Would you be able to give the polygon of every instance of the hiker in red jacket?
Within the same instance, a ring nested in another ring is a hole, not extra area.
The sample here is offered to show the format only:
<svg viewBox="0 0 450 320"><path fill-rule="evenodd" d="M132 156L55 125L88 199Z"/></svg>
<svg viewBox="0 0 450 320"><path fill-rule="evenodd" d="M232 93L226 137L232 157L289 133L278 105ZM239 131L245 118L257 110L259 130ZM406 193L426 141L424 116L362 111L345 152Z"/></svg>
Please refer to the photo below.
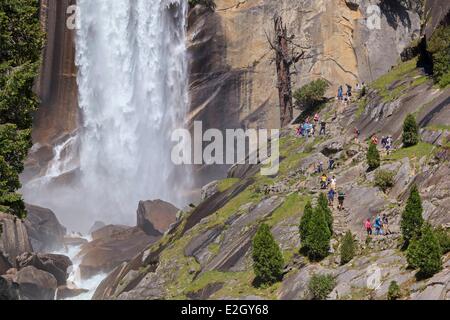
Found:
<svg viewBox="0 0 450 320"><path fill-rule="evenodd" d="M369 218L365 221L364 226L366 230L368 235L372 235L372 227L371 223L370 218Z"/></svg>

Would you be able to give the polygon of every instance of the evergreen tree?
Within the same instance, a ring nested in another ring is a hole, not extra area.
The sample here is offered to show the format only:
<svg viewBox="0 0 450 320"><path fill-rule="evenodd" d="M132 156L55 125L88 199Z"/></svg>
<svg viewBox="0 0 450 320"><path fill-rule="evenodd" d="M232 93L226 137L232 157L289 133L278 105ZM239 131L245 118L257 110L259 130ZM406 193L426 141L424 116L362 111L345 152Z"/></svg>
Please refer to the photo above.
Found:
<svg viewBox="0 0 450 320"><path fill-rule="evenodd" d="M328 205L327 197L326 197L325 193L320 193L319 198L318 196L318 201L317 205L321 208L324 215L329 229L331 234L333 233L333 217L332 212Z"/></svg>
<svg viewBox="0 0 450 320"><path fill-rule="evenodd" d="M352 233L348 230L343 239L343 241L340 250L340 260L342 266L352 260L355 255L355 242Z"/></svg>
<svg viewBox="0 0 450 320"><path fill-rule="evenodd" d="M378 146L371 142L367 153L367 162L369 166L369 170L373 170L379 167L381 161L379 152L377 148L377 147Z"/></svg>
<svg viewBox="0 0 450 320"><path fill-rule="evenodd" d="M419 140L419 128L416 122L416 121L415 117L411 114L410 114L404 119L403 130L402 140L404 148L405 147L409 147L418 144Z"/></svg>
<svg viewBox="0 0 450 320"><path fill-rule="evenodd" d="M309 200L305 206L303 215L301 218L299 228L301 242L302 246L305 243L308 230L308 225L310 220L311 220L313 213L313 209L310 201Z"/></svg>
<svg viewBox="0 0 450 320"><path fill-rule="evenodd" d="M422 225L424 221L422 215L423 210L420 195L416 185L414 185L411 190L406 206L402 214L401 221L401 229L404 241L407 247L413 237L419 234Z"/></svg>
<svg viewBox="0 0 450 320"><path fill-rule="evenodd" d="M401 290L397 282L395 281L391 281L391 282L388 289L388 300L396 300L400 298L401 296Z"/></svg>
<svg viewBox="0 0 450 320"><path fill-rule="evenodd" d="M271 284L277 281L281 278L284 265L283 257L280 248L274 239L269 226L266 224L261 224L253 240L252 247L253 251L252 252L254 273L259 281L263 284Z"/></svg>
<svg viewBox="0 0 450 320"><path fill-rule="evenodd" d="M415 269L419 269L418 276L425 278L431 277L442 269L442 263L441 256L442 250L432 228L429 224L425 224L422 229L420 237L415 237L411 242L407 252L407 260L409 265Z"/></svg>
<svg viewBox="0 0 450 320"><path fill-rule="evenodd" d="M330 246L331 233L326 220L326 215L321 207L317 206L315 209L311 219L310 220L307 229L308 229L304 248L309 258L316 261L322 259L328 255Z"/></svg>
<svg viewBox="0 0 450 320"><path fill-rule="evenodd" d="M38 100L32 89L39 67L42 45L44 39L39 19L40 7L38 0L2 0L0 4L0 211L13 214L20 218L24 218L26 214L25 207L21 195L15 191L20 188L19 175L23 170L23 163L31 146L31 128L34 114L39 104Z"/></svg>

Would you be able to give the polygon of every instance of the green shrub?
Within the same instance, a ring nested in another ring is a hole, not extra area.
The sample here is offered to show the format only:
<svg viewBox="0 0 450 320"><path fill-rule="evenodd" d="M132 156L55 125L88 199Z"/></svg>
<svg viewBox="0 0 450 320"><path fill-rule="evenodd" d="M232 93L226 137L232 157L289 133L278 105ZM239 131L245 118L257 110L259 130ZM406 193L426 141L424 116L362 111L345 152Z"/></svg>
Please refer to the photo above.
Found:
<svg viewBox="0 0 450 320"><path fill-rule="evenodd" d="M397 282L395 281L391 281L391 282L388 289L388 296L387 294L388 300L396 300L400 298L401 298L401 290Z"/></svg>
<svg viewBox="0 0 450 320"><path fill-rule="evenodd" d="M325 300L332 291L336 285L335 278L331 275L320 275L314 274L311 278L308 284L308 288L311 295L314 300Z"/></svg>
<svg viewBox="0 0 450 320"><path fill-rule="evenodd" d="M274 239L269 226L266 224L261 224L253 239L252 245L253 269L258 280L263 284L272 284L281 279L284 264L283 257L280 248Z"/></svg>
<svg viewBox="0 0 450 320"><path fill-rule="evenodd" d="M423 225L420 236L418 236L412 239L408 248L407 255L407 259L409 266L418 270L418 277L423 278L431 277L442 269L442 262L441 258L442 250L432 228L428 223Z"/></svg>
<svg viewBox="0 0 450 320"><path fill-rule="evenodd" d="M326 91L329 87L328 82L322 79L318 79L313 81L294 91L293 96L295 100L296 105L303 108L305 110L309 110L314 108L323 102L323 98Z"/></svg>
<svg viewBox="0 0 450 320"><path fill-rule="evenodd" d="M419 143L419 128L416 121L415 117L411 114L410 114L405 118L403 126L402 142L404 147L408 147L416 145Z"/></svg>
<svg viewBox="0 0 450 320"><path fill-rule="evenodd" d="M379 167L381 162L380 155L376 145L375 144L371 142L367 153L367 161L369 168L369 170L373 170Z"/></svg>
<svg viewBox="0 0 450 320"><path fill-rule="evenodd" d="M304 211L300 221L299 230L301 242L302 244L305 243L308 230L308 225L312 217L313 213L313 209L310 201L309 200L305 206Z"/></svg>
<svg viewBox="0 0 450 320"><path fill-rule="evenodd" d="M395 172L388 170L378 170L375 174L375 185L381 189L384 192L393 187L394 183L394 180Z"/></svg>
<svg viewBox="0 0 450 320"><path fill-rule="evenodd" d="M351 232L349 231L348 230L343 239L343 241L340 250L340 261L341 265L343 265L349 262L354 258L355 254L356 247L354 238Z"/></svg>
<svg viewBox="0 0 450 320"><path fill-rule="evenodd" d="M433 77L439 86L443 88L450 84L450 26L442 26L437 28L430 39L427 46L427 51L431 54L433 63Z"/></svg>
<svg viewBox="0 0 450 320"><path fill-rule="evenodd" d="M318 261L324 258L328 255L330 247L331 232L329 228L325 217L326 215L321 207L317 206L314 210L314 212L308 224L307 229L308 230L303 248L310 260L314 261Z"/></svg>
<svg viewBox="0 0 450 320"><path fill-rule="evenodd" d="M450 252L450 235L449 231L443 228L437 228L435 231L435 235L438 240L439 243L442 251L442 254L446 254L446 253Z"/></svg>
<svg viewBox="0 0 450 320"><path fill-rule="evenodd" d="M411 190L406 206L402 214L401 221L401 229L404 241L407 247L412 238L418 235L422 226L424 221L422 215L423 209L420 195L416 185L414 185Z"/></svg>

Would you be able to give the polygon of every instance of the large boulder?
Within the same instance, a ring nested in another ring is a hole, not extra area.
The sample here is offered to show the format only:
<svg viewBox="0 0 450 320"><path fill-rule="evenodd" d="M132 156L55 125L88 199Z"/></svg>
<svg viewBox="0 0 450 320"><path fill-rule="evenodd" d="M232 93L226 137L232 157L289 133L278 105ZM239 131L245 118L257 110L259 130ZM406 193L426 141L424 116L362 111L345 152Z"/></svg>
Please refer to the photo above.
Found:
<svg viewBox="0 0 450 320"><path fill-rule="evenodd" d="M70 286L69 285L65 286L61 286L57 288L56 295L56 300L62 300L79 296L80 295L88 292L88 290L86 289L78 288L74 286Z"/></svg>
<svg viewBox="0 0 450 320"><path fill-rule="evenodd" d="M0 224L1 228L0 237L0 268L1 274L10 267L15 265L15 257L24 252L29 252L33 250L29 240L27 230L23 222L15 216L8 214L0 213Z"/></svg>
<svg viewBox="0 0 450 320"><path fill-rule="evenodd" d="M21 299L26 300L54 300L57 287L57 281L53 275L47 272L38 269L32 266L28 266L17 272L16 281L19 285L19 291Z"/></svg>
<svg viewBox="0 0 450 320"><path fill-rule="evenodd" d="M179 209L173 205L167 202L160 200L156 200L152 201L140 201L137 212L137 226L141 228L145 232L149 235L153 236L157 236L165 233L169 229L170 225L176 221L176 216Z"/></svg>
<svg viewBox="0 0 450 320"><path fill-rule="evenodd" d="M26 207L28 214L25 223L31 243L35 252L49 252L58 250L64 247L64 237L66 233L66 228L60 224L55 214L51 210L32 205L27 204Z"/></svg>
<svg viewBox="0 0 450 320"><path fill-rule="evenodd" d="M0 276L0 300L19 300L19 288L17 284L7 277L3 276Z"/></svg>
<svg viewBox="0 0 450 320"><path fill-rule="evenodd" d="M108 238L113 237L116 233L120 233L130 228L129 226L121 225L107 225L91 233L92 240L96 240Z"/></svg>
<svg viewBox="0 0 450 320"><path fill-rule="evenodd" d="M57 281L58 286L65 285L68 275L68 268L72 265L72 261L67 257L63 255L51 254L24 253L17 257L17 266L20 270L28 266L32 266L40 270L45 271L53 275Z"/></svg>
<svg viewBox="0 0 450 320"><path fill-rule="evenodd" d="M104 222L100 221L95 221L91 228L90 227L89 234L91 234L96 231L106 226L106 224Z"/></svg>
<svg viewBox="0 0 450 320"><path fill-rule="evenodd" d="M79 267L81 277L85 279L101 273L105 273L109 272L122 263L130 260L136 255L152 243L158 240L160 236L157 237L148 235L138 227L129 227L123 230L110 233L105 233L105 237L96 239L82 246L81 250L77 257L82 260Z"/></svg>

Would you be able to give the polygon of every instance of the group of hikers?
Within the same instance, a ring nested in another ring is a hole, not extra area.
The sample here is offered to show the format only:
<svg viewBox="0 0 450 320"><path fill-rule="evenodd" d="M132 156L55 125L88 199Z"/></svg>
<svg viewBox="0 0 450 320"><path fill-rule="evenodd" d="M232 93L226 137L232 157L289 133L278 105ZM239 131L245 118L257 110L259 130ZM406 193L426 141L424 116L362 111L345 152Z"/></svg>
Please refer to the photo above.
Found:
<svg viewBox="0 0 450 320"><path fill-rule="evenodd" d="M320 119L320 116L317 112L314 116L313 121L310 120L310 117L307 117L303 123L297 128L297 134L298 136L309 137L313 136L316 134L318 126L320 125L319 135L326 135L326 123L325 121Z"/></svg>
<svg viewBox="0 0 450 320"><path fill-rule="evenodd" d="M338 210L343 210L344 208L345 193L341 190L337 191L337 180L335 176L329 177L325 174L327 173L323 173L320 177L320 186L322 190L330 189L327 191L328 204L330 207L334 207L334 203L336 195L337 195L338 203ZM329 163L329 170L333 169L334 167L334 160L330 158Z"/></svg>
<svg viewBox="0 0 450 320"><path fill-rule="evenodd" d="M391 135L387 135L389 136L382 136L381 142L381 146L385 149L386 153L389 155L392 149L393 143L393 139ZM379 143L378 137L375 135L373 135L371 139L371 142L376 145L380 144Z"/></svg>
<svg viewBox="0 0 450 320"><path fill-rule="evenodd" d="M340 101L346 104L348 104L351 100L353 94L352 89L353 89L351 85L347 84L345 84L346 88L346 92L344 94L344 89L342 85L341 85L338 87L337 96L338 101ZM363 81L362 84L357 83L356 86L356 90L359 91L363 88L365 87L365 83Z"/></svg>
<svg viewBox="0 0 450 320"><path fill-rule="evenodd" d="M369 217L364 223L364 227L367 233L367 235L371 235L375 232L375 235L387 235L391 233L390 229L389 228L389 224L388 217L384 214L381 218L379 214L376 216L373 222L372 223ZM375 231L373 233L373 229L374 227Z"/></svg>

